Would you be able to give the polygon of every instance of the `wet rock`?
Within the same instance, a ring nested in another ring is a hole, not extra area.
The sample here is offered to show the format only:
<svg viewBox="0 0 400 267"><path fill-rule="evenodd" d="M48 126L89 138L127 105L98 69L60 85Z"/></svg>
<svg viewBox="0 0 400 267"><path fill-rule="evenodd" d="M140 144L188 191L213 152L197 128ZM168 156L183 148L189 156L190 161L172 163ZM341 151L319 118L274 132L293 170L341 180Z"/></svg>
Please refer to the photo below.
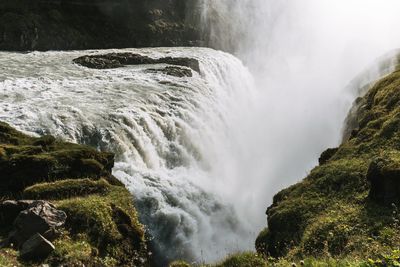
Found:
<svg viewBox="0 0 400 267"><path fill-rule="evenodd" d="M171 66L167 66L167 67L160 69L149 69L145 72L154 73L162 73L170 76L181 77L192 77L193 75L191 70L186 68L177 67Z"/></svg>
<svg viewBox="0 0 400 267"><path fill-rule="evenodd" d="M25 260L33 260L46 258L55 248L53 244L48 240L41 235L37 233L31 237L25 242L23 244L20 250L20 257Z"/></svg>
<svg viewBox="0 0 400 267"><path fill-rule="evenodd" d="M400 201L400 163L388 157L384 158L376 158L370 163L367 174L367 179L371 184L371 188L369 193L369 197L376 202L381 204L388 205Z"/></svg>
<svg viewBox="0 0 400 267"><path fill-rule="evenodd" d="M14 230L10 233L9 238L9 242L14 244L19 247L27 240L36 233L43 234L52 229L55 229L62 226L65 222L67 217L65 212L56 209L51 203L44 201L35 201L25 210L20 213L14 222Z"/></svg>
<svg viewBox="0 0 400 267"><path fill-rule="evenodd" d="M99 69L105 69L116 68L128 65L142 65L165 64L188 67L197 72L201 72L200 71L199 63L197 59L181 57L172 57L152 58L138 54L130 53L108 53L110 54L96 55L88 55L77 58L72 61L76 64L90 68Z"/></svg>

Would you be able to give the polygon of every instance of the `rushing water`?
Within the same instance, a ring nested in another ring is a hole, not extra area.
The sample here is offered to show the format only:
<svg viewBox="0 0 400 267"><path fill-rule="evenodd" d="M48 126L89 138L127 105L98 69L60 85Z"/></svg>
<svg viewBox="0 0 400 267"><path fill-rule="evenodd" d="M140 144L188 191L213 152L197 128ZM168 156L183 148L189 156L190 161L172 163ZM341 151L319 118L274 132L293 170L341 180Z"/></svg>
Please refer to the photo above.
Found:
<svg viewBox="0 0 400 267"><path fill-rule="evenodd" d="M311 168L316 165L320 153L328 147L338 146L341 140L343 123L347 113L360 88L391 70L396 60L380 64L378 58L392 50L400 48L400 34L397 29L400 24L398 13L400 1L396 0L252 0L197 0L197 8L192 9L190 16L200 22L205 38L212 47L231 52L243 61L253 75L258 95L254 110L246 127L253 130L243 139L239 139L238 143L245 143L251 155L239 155L243 169L241 175L248 177L243 183L230 188L244 197L234 204L238 206L245 205L240 209L254 224L254 229L259 229L265 225L264 211L277 191L296 182L305 177ZM363 74L354 79L361 71ZM249 188L244 193L242 188Z"/></svg>
<svg viewBox="0 0 400 267"><path fill-rule="evenodd" d="M225 193L234 181L235 170L241 167L233 162L237 153L244 153L246 149L235 143L236 136L232 129L243 121L243 110L249 110L254 92L251 76L241 62L231 55L209 49L191 48L178 48L125 50L153 57L168 56L189 56L200 60L201 74L193 72L193 77L180 78L147 71L164 65L145 65L106 70L89 69L73 64L72 59L88 53L104 53L109 51L55 52L19 54L15 53L0 53L0 120L6 121L24 131L41 134L48 133L76 142L89 144L116 153L116 163L113 174L125 183L133 193L143 223L147 225L150 234L154 237L156 249L164 257L194 259L200 261L216 259L231 251L247 249L252 246L254 234L249 234L246 220L241 219Z"/></svg>
<svg viewBox="0 0 400 267"><path fill-rule="evenodd" d="M149 70L164 65L145 65L106 70L92 70L72 64L72 58L91 53L103 53L111 51L37 52L25 54L0 52L0 119L30 133L42 134L47 133L76 142L115 152L117 161L112 172L132 190L141 218L153 238L157 256L164 260L182 258L198 261L213 261L234 251L252 249L256 234L265 224L264 212L276 191L299 180L316 163L319 153L329 146L337 146L341 138L341 129L345 116L360 88L392 69L394 63L389 56L383 65L371 68L347 86L353 77L381 55L400 46L400 35L397 30L400 20L398 13L400 2L396 0L306 0L197 0L188 17L198 21L210 46L233 53L245 63L226 53L204 48L168 48L113 50L118 51L130 51L153 57L170 56L194 57L200 61L201 73L193 72L193 77L173 77Z"/></svg>

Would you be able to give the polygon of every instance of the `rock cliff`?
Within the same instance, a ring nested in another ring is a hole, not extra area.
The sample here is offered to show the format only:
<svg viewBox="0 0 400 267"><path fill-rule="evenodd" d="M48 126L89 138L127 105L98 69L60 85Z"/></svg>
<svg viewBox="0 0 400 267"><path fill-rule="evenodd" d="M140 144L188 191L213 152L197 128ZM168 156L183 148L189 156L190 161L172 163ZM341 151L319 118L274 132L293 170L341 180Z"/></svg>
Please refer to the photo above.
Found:
<svg viewBox="0 0 400 267"><path fill-rule="evenodd" d="M198 29L186 19L186 10L191 7L192 0L56 0L52 1L46 0L17 0L13 1L0 1L0 50L24 51L35 50L61 50L134 47L169 46L184 46L198 44L199 36Z"/></svg>

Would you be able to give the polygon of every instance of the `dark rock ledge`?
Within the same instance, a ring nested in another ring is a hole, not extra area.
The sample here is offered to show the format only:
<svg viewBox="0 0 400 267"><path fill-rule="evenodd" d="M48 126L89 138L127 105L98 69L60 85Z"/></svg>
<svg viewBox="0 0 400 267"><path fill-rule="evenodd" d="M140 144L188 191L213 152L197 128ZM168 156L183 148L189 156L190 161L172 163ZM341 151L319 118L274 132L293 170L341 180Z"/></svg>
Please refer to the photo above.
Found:
<svg viewBox="0 0 400 267"><path fill-rule="evenodd" d="M87 55L74 59L73 62L79 65L95 69L106 69L117 68L122 67L128 65L144 65L165 64L186 67L191 69L197 72L201 72L200 71L199 61L197 59L182 57L172 57L152 58L138 54L130 53L107 53L109 54L93 55ZM167 74L173 72L171 73L176 73L171 70L166 70Z"/></svg>

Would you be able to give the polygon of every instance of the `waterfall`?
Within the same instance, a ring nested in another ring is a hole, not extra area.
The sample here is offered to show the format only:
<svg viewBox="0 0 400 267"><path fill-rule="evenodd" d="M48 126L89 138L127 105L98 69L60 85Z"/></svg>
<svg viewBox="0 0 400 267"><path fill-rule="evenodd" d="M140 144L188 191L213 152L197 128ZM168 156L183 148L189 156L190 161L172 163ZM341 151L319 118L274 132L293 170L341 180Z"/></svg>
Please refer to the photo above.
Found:
<svg viewBox="0 0 400 267"><path fill-rule="evenodd" d="M390 51L400 47L400 34L397 30L400 20L397 11L400 7L400 2L396 0L381 1L377 0L309 0L305 1L289 0L197 0L197 8L190 9L189 17L196 19L201 27L205 39L211 47L229 52L240 58L249 69L255 80L257 99L251 115L247 114L246 129L251 129L244 138L238 137L237 142L244 145L250 153L237 155L241 164L240 174L247 179L243 183L229 188L242 196L233 203L253 222L254 227L260 229L266 225L264 212L272 200L272 196L281 189L299 181L316 165L320 153L329 147L338 146L342 139L342 130L345 117L361 88L392 70L397 60L382 59L390 65L382 68L380 57Z"/></svg>
<svg viewBox="0 0 400 267"><path fill-rule="evenodd" d="M113 171L114 175L126 184L133 194L141 218L153 240L153 244L157 259L162 265L169 260L182 258L199 262L216 260L231 252L252 248L255 233L237 208L230 204L241 196L232 195L230 189L238 178L236 172L240 167L236 154L247 153L246 148L236 141L238 134L235 130L239 125L246 126L245 110L251 110L255 96L252 77L239 60L229 54L208 49L192 48L159 48L154 49L31 53L27 54L9 53L0 53L0 63L2 70L0 77L0 120L8 122L20 129L31 133L50 134L75 142L87 144L116 153L116 163ZM175 77L153 71L165 65L145 65L106 70L89 69L73 64L72 59L85 54L128 51L154 57L168 56L196 58L200 63L201 73L193 72L193 77Z"/></svg>
<svg viewBox="0 0 400 267"><path fill-rule="evenodd" d="M113 172L131 191L142 222L147 226L156 254L162 264L172 259L182 258L199 262L216 260L236 251L251 250L258 231L265 226L265 210L277 191L301 179L317 162L318 155L326 148L340 144L342 124L356 94L354 86L347 87L349 82L379 56L400 46L400 34L397 30L400 18L397 13L400 2L396 0L314 0L198 0L187 19L197 20L209 45L224 52L202 48L166 48L95 51L12 53L0 52L0 119L32 134L51 134L74 142L87 144L116 153L116 162ZM166 67L162 65L144 65L105 70L92 70L72 64L72 59L86 54L121 52L139 53L151 57L173 56L194 58L200 61L201 73L193 72L193 77L172 77L150 69ZM380 75L379 71L374 74L374 79Z"/></svg>

